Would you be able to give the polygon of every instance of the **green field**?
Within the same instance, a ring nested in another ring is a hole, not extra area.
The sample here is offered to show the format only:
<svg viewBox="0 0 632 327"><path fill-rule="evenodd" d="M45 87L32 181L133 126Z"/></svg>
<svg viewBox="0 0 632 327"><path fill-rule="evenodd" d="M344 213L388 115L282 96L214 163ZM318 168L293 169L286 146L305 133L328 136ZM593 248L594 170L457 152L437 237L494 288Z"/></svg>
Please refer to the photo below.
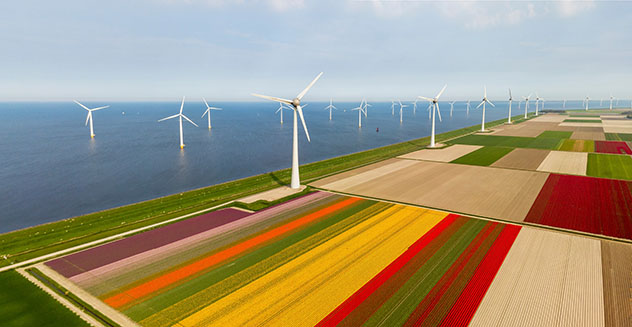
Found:
<svg viewBox="0 0 632 327"><path fill-rule="evenodd" d="M587 172L588 176L618 179L632 180L632 157L612 154L588 153Z"/></svg>
<svg viewBox="0 0 632 327"><path fill-rule="evenodd" d="M600 123L603 122L599 119L566 119L562 122L580 123Z"/></svg>
<svg viewBox="0 0 632 327"><path fill-rule="evenodd" d="M73 313L61 305L49 295L34 285L15 271L9 271L0 273L0 283L1 287L0 296L0 326L7 326L87 326L89 325Z"/></svg>
<svg viewBox="0 0 632 327"><path fill-rule="evenodd" d="M563 140L558 138L538 137L526 137L508 136L486 135L468 135L452 140L448 143L455 144L482 145L483 146L495 146L519 148L525 148L546 149L553 150L557 149Z"/></svg>
<svg viewBox="0 0 632 327"><path fill-rule="evenodd" d="M290 168L259 175L225 183L120 207L0 235L0 267L8 265L134 229L149 225L225 203L243 197L288 184L290 180ZM302 183L306 183L330 175L421 149L429 144L429 137L413 140L304 165L300 168ZM436 139L440 142L477 131L479 127L473 126L437 135ZM490 127L504 124L506 118L488 123ZM518 115L513 117L517 124L525 119ZM2 259L2 255L7 255L7 260Z"/></svg>
<svg viewBox="0 0 632 327"><path fill-rule="evenodd" d="M598 118L601 116L597 114L570 114L569 117L593 117Z"/></svg>
<svg viewBox="0 0 632 327"><path fill-rule="evenodd" d="M632 141L632 134L618 133L605 133L606 140L621 141Z"/></svg>
<svg viewBox="0 0 632 327"><path fill-rule="evenodd" d="M569 139L571 136L573 132L563 131L545 131L536 137L542 138L543 137L550 138L565 139Z"/></svg>
<svg viewBox="0 0 632 327"><path fill-rule="evenodd" d="M472 152L452 161L453 163L484 166L488 166L504 156L513 150L515 148L504 147L490 146L486 146Z"/></svg>

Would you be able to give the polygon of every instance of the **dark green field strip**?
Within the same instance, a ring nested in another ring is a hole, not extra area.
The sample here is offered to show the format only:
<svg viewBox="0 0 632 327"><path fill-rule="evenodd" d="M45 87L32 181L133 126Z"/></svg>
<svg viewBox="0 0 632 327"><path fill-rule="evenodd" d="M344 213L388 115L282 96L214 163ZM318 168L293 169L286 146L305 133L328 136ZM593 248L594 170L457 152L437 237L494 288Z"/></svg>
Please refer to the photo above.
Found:
<svg viewBox="0 0 632 327"><path fill-rule="evenodd" d="M394 294L368 319L364 325L373 326L402 326L423 298L424 299L437 283L444 275L485 226L488 222L480 220L471 219L456 233L427 261L423 263L412 277L408 279L398 291Z"/></svg>
<svg viewBox="0 0 632 327"><path fill-rule="evenodd" d="M540 134L540 135L536 136L540 138L543 137L549 138L564 139L568 139L572 136L573 132L565 131L545 131Z"/></svg>
<svg viewBox="0 0 632 327"><path fill-rule="evenodd" d="M474 165L483 166L488 166L492 164L513 150L515 148L505 147L490 146L486 146L465 155L452 161L451 163Z"/></svg>
<svg viewBox="0 0 632 327"><path fill-rule="evenodd" d="M529 148L555 150L563 141L564 139L550 138L506 136L490 135L468 135L450 141L449 144L466 144L471 145L494 146L504 147L523 148Z"/></svg>
<svg viewBox="0 0 632 327"><path fill-rule="evenodd" d="M81 319L71 311L61 305L48 294L34 285L14 270L0 273L0 325L9 327L10 326L89 326L86 322Z"/></svg>
<svg viewBox="0 0 632 327"><path fill-rule="evenodd" d="M600 123L603 122L599 119L566 119L562 122L579 123Z"/></svg>
<svg viewBox="0 0 632 327"><path fill-rule="evenodd" d="M606 140L621 141L632 141L632 134L618 133L605 133Z"/></svg>
<svg viewBox="0 0 632 327"><path fill-rule="evenodd" d="M254 176L221 184L98 212L0 235L0 254L8 256L8 260L0 260L0 266L8 265L134 229L160 222L221 204L226 202L288 184L290 180L290 168L269 173ZM308 164L301 165L301 177L305 183L330 175L421 149L429 144L429 137L417 139ZM436 137L439 142L477 131L478 125L440 134ZM505 118L488 123L488 126L493 127L505 123ZM518 123L525 120L518 114L512 118Z"/></svg>
<svg viewBox="0 0 632 327"><path fill-rule="evenodd" d="M632 180L632 157L612 154L590 153L588 154L587 169L587 176L617 179Z"/></svg>
<svg viewBox="0 0 632 327"><path fill-rule="evenodd" d="M597 114L570 114L569 117L594 117L598 118L601 116Z"/></svg>
<svg viewBox="0 0 632 327"><path fill-rule="evenodd" d="M349 208L342 210L334 215L256 250L234 260L225 262L220 266L192 280L187 281L167 291L145 301L125 311L128 316L137 321L144 319L187 298L228 278L233 277L230 283L221 287L222 292L212 292L217 297L210 302L213 302L255 279L282 265L322 243L332 238L368 217L393 205L385 204L378 204L374 201L367 200ZM249 269L262 261L267 264L258 265L255 269ZM240 280L232 276L248 276ZM239 273L248 269L248 273L244 275ZM184 312L182 318L191 312Z"/></svg>

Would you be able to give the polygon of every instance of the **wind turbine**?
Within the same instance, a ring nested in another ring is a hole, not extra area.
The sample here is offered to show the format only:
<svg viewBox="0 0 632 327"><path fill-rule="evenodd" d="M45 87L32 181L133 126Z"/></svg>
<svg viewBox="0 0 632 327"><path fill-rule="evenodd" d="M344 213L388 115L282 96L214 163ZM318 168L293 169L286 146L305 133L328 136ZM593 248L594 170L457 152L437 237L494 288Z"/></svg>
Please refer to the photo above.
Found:
<svg viewBox="0 0 632 327"><path fill-rule="evenodd" d="M585 110L587 111L589 107L589 100L590 100L589 96L586 96L585 101Z"/></svg>
<svg viewBox="0 0 632 327"><path fill-rule="evenodd" d="M207 110L203 113L202 117L204 117L204 115L208 115L208 129L210 129L212 128L211 123L211 110L223 110L222 108L212 107L208 105L208 104L204 97L203 99L205 104L207 108Z"/></svg>
<svg viewBox="0 0 632 327"><path fill-rule="evenodd" d="M398 100L400 107L400 125L403 121L403 108L407 107L407 105L403 105L401 101L399 100Z"/></svg>
<svg viewBox="0 0 632 327"><path fill-rule="evenodd" d="M602 107L603 99L602 97L600 100L600 105L598 106Z"/></svg>
<svg viewBox="0 0 632 327"><path fill-rule="evenodd" d="M565 109L566 103L566 99L564 99L563 102L563 109Z"/></svg>
<svg viewBox="0 0 632 327"><path fill-rule="evenodd" d="M300 118L309 143L311 142L305 122L300 101L309 90L317 81L323 75L322 71L311 83L292 100L256 94L251 95L277 102L281 102L292 106L294 111L293 120L293 147L292 158L291 181L291 188L296 189L300 188L299 166L298 155L298 142L297 113Z"/></svg>
<svg viewBox="0 0 632 327"><path fill-rule="evenodd" d="M366 117L366 113L364 111L366 107L364 105L364 100L363 98L359 106L352 109L350 110L354 111L358 111L359 124L358 127L361 128L362 126L361 121L361 117L362 113L364 113Z"/></svg>
<svg viewBox="0 0 632 327"><path fill-rule="evenodd" d="M78 102L77 100L72 100L76 103L88 111L88 112L85 124L86 125L87 125L89 121L90 125L90 135L93 139L95 135L93 129L93 119L92 112L95 111L107 108L110 106L104 106L91 109Z"/></svg>
<svg viewBox="0 0 632 327"><path fill-rule="evenodd" d="M364 104L364 114L366 118L368 115L368 107L371 107L372 105L367 103L369 102L367 101L364 99L363 98Z"/></svg>
<svg viewBox="0 0 632 327"><path fill-rule="evenodd" d="M469 112L470 108L471 104L470 106L470 100L468 99L466 107L466 113L469 118Z"/></svg>
<svg viewBox="0 0 632 327"><path fill-rule="evenodd" d="M481 132L485 132L485 116L486 108L485 104L488 103L493 107L495 107L495 105L487 99L486 88L486 86L484 86L484 96L480 104L476 107L477 109L483 105L482 118Z"/></svg>
<svg viewBox="0 0 632 327"><path fill-rule="evenodd" d="M283 109L287 109L285 106L284 103L280 102L279 101L280 106L279 107L275 113L280 113L280 123L283 124ZM288 109L288 110L292 110L290 109Z"/></svg>
<svg viewBox="0 0 632 327"><path fill-rule="evenodd" d="M525 101L525 113L524 117L526 120L528 113L528 108L529 100L532 94L529 94L529 95L525 97L524 95L523 98Z"/></svg>
<svg viewBox="0 0 632 327"><path fill-rule="evenodd" d="M611 94L610 99L610 110L614 109L613 108L613 100L614 98Z"/></svg>
<svg viewBox="0 0 632 327"><path fill-rule="evenodd" d="M336 109L337 111L337 108L332 104L332 100L330 97L330 103L326 108L325 106L324 110L329 110L329 120L332 120L332 109Z"/></svg>
<svg viewBox="0 0 632 327"><path fill-rule="evenodd" d="M422 97L423 96L418 96L420 99L429 101L430 105L431 107L432 105L432 124L431 133L430 148L435 147L435 112L439 114L439 119L441 122L441 116L438 103L438 100L447 87L447 83L436 96L437 97L432 98Z"/></svg>
<svg viewBox="0 0 632 327"><path fill-rule="evenodd" d="M509 105L508 122L506 123L511 124L511 110L513 98L512 97L511 89L509 87Z"/></svg>
<svg viewBox="0 0 632 327"><path fill-rule="evenodd" d="M535 115L538 116L539 114L539 103L540 99L537 92L536 93L536 108Z"/></svg>
<svg viewBox="0 0 632 327"><path fill-rule="evenodd" d="M392 110L392 114L394 117L394 108L395 104L394 100L390 101L392 102L391 108Z"/></svg>
<svg viewBox="0 0 632 327"><path fill-rule="evenodd" d="M450 103L450 108L451 106L450 113L450 117L452 117L453 113L453 107L456 102L457 101L453 101L451 102Z"/></svg>
<svg viewBox="0 0 632 327"><path fill-rule="evenodd" d="M182 118L184 118L185 119L197 127L200 127L196 124L183 114L182 114L185 98L183 95L183 97L180 110L178 114L174 115L158 120L158 122L174 118L179 117L179 122L180 142L180 148L183 149L185 145L183 142L183 137Z"/></svg>
<svg viewBox="0 0 632 327"><path fill-rule="evenodd" d="M413 107L413 111L414 115L416 115L416 111L418 99L415 99L414 103L413 101L412 103Z"/></svg>

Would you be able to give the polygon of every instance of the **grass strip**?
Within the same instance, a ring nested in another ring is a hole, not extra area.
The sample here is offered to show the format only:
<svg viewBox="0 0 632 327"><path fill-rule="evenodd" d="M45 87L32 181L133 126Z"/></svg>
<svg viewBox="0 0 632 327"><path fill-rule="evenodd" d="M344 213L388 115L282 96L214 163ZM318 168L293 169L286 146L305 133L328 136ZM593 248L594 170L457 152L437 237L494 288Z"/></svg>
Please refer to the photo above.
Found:
<svg viewBox="0 0 632 327"><path fill-rule="evenodd" d="M588 153L587 172L587 176L617 179L632 180L632 157L620 155L596 153Z"/></svg>
<svg viewBox="0 0 632 327"><path fill-rule="evenodd" d="M520 148L525 148L546 149L553 150L557 149L564 139L550 138L524 137L512 136L486 135L467 135L462 137L454 139L449 142L451 144L466 144L471 145L494 146Z"/></svg>
<svg viewBox="0 0 632 327"><path fill-rule="evenodd" d="M2 288L0 292L0 325L5 326L88 326L90 325L58 302L48 294L42 290L15 271L0 272L0 284Z"/></svg>
<svg viewBox="0 0 632 327"><path fill-rule="evenodd" d="M501 158L513 150L515 148L504 147L490 146L486 146L465 155L450 162L452 163L483 166L488 166Z"/></svg>
<svg viewBox="0 0 632 327"><path fill-rule="evenodd" d="M568 139L572 136L573 132L565 131L545 131L536 137L556 138L559 139Z"/></svg>
<svg viewBox="0 0 632 327"><path fill-rule="evenodd" d="M599 119L566 119L562 122L577 123L600 123L603 122Z"/></svg>
<svg viewBox="0 0 632 327"><path fill-rule="evenodd" d="M570 114L569 117L593 117L598 118L601 116L597 114Z"/></svg>
<svg viewBox="0 0 632 327"><path fill-rule="evenodd" d="M96 240L198 211L233 200L289 184L291 169L284 169L181 193L63 220L33 227L0 235L0 257L6 254L6 259L0 261L0 267L26 260ZM337 173L359 167L421 149L429 144L429 136L412 140L303 165L301 167L301 177L304 183ZM477 131L479 126L472 126L436 135L436 140L440 142ZM504 123L506 118L487 123L490 128ZM518 115L511 118L518 124L526 119Z"/></svg>

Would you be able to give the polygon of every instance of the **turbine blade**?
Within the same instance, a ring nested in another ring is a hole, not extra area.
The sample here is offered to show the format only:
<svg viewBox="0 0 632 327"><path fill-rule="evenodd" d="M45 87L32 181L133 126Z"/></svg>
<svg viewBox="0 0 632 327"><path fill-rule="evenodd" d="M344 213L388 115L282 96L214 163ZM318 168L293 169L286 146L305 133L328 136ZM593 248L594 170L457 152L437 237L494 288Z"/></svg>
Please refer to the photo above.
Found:
<svg viewBox="0 0 632 327"><path fill-rule="evenodd" d="M91 116L91 112L89 111L87 115L87 116L86 120L85 125L87 125Z"/></svg>
<svg viewBox="0 0 632 327"><path fill-rule="evenodd" d="M486 86L484 86L484 96L486 99L487 94L486 90Z"/></svg>
<svg viewBox="0 0 632 327"><path fill-rule="evenodd" d="M423 100L425 100L431 102L434 100L426 97L420 96L417 97Z"/></svg>
<svg viewBox="0 0 632 327"><path fill-rule="evenodd" d="M90 109L90 111L94 111L104 109L110 107L108 104L107 106L97 107L99 108Z"/></svg>
<svg viewBox="0 0 632 327"><path fill-rule="evenodd" d="M180 110L180 114L182 114L184 101L185 101L185 97L183 95L183 97Z"/></svg>
<svg viewBox="0 0 632 327"><path fill-rule="evenodd" d="M292 101L286 99L274 97L263 95L252 93L251 95L261 98L277 102L286 103L284 104L292 105Z"/></svg>
<svg viewBox="0 0 632 327"><path fill-rule="evenodd" d="M178 117L181 114L176 114L171 116L158 120L158 122L159 122L170 119Z"/></svg>
<svg viewBox="0 0 632 327"><path fill-rule="evenodd" d="M222 108L216 107L208 107L212 110L224 110Z"/></svg>
<svg viewBox="0 0 632 327"><path fill-rule="evenodd" d="M475 108L477 109L481 107L485 101L483 101Z"/></svg>
<svg viewBox="0 0 632 327"><path fill-rule="evenodd" d="M181 116L192 124L196 126L196 127L200 127L199 126L189 119L189 118L182 114Z"/></svg>
<svg viewBox="0 0 632 327"><path fill-rule="evenodd" d="M304 90L296 96L300 101L303 97L316 82L322 75L323 73L322 71Z"/></svg>
<svg viewBox="0 0 632 327"><path fill-rule="evenodd" d="M307 127L305 122L301 106L300 105L295 109L297 110L303 126L304 128L304 130L308 140L308 142L311 142Z"/></svg>
<svg viewBox="0 0 632 327"><path fill-rule="evenodd" d="M201 117L204 117L208 112L209 114L210 109L211 108L207 108L207 109L203 114Z"/></svg>
<svg viewBox="0 0 632 327"><path fill-rule="evenodd" d="M209 106L207 102L203 96L203 100L207 108L209 108Z"/></svg>
<svg viewBox="0 0 632 327"><path fill-rule="evenodd" d="M509 93L511 99L512 97L511 89L509 87Z"/></svg>
<svg viewBox="0 0 632 327"><path fill-rule="evenodd" d="M495 106L491 101L487 100L487 101L492 107L496 107Z"/></svg>
<svg viewBox="0 0 632 327"><path fill-rule="evenodd" d="M89 111L90 109L85 106L77 101L78 100L73 100L75 103L79 105L85 109Z"/></svg>
<svg viewBox="0 0 632 327"><path fill-rule="evenodd" d="M438 99L440 97L447 87L447 83L437 95L435 98L436 99Z"/></svg>
<svg viewBox="0 0 632 327"><path fill-rule="evenodd" d="M435 104L437 111L440 122L442 122L441 114L440 111L438 102L436 103Z"/></svg>

